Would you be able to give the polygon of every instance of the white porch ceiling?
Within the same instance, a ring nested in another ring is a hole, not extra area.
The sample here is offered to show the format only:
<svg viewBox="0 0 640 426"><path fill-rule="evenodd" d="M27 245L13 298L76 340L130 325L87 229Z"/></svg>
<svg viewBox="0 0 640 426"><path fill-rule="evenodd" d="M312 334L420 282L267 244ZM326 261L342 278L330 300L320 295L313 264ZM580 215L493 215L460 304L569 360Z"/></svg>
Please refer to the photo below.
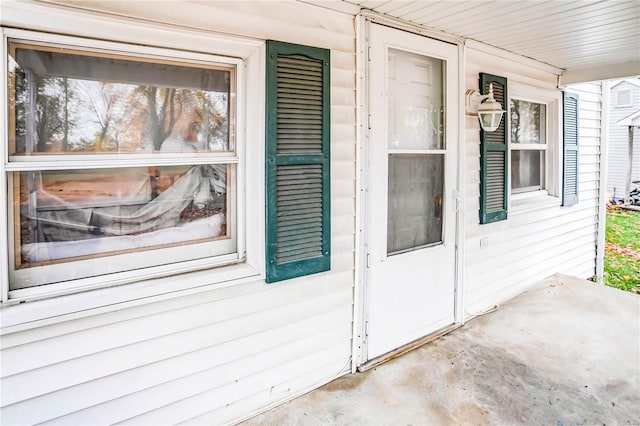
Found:
<svg viewBox="0 0 640 426"><path fill-rule="evenodd" d="M506 1L482 0L468 1L400 0L382 1L360 0L342 0L354 5L425 27L468 39L474 40L527 57L566 70L563 79L565 83L632 76L640 74L640 1L614 0L595 1L577 0L526 1L522 0Z"/></svg>

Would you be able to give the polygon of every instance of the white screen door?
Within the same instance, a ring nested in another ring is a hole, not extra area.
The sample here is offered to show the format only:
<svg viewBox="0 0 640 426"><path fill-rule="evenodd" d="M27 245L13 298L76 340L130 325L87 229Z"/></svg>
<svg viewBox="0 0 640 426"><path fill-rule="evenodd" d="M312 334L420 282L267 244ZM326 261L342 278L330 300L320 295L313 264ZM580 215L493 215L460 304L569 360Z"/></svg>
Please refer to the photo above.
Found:
<svg viewBox="0 0 640 426"><path fill-rule="evenodd" d="M367 238L368 256L366 316L367 323L366 352L369 360L454 323L455 289L455 206L454 192L456 188L458 93L458 51L456 46L380 25L370 24L370 39L369 86L371 123L367 177Z"/></svg>

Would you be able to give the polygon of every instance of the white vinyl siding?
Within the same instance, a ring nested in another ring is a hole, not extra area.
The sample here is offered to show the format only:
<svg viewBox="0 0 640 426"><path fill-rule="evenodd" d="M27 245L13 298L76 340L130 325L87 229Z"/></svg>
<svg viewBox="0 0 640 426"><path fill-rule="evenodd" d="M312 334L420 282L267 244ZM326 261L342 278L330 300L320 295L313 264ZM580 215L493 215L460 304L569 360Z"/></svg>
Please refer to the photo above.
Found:
<svg viewBox="0 0 640 426"><path fill-rule="evenodd" d="M464 215L465 219L465 262L464 277L465 317L469 318L516 295L534 283L556 272L588 278L595 273L595 256L598 195L600 130L600 85L585 85L567 90L580 94L580 149L579 204L568 207L560 207L560 198L547 196L518 200L517 206L511 205L507 220L481 226L478 221L479 197L479 124L476 119L466 118L465 147ZM479 72L484 72L504 76L512 83L527 85L533 92L537 88L545 91L556 90L557 76L551 73L519 65L514 61L503 60L468 48L466 55L466 88L477 88ZM552 145L561 148L561 139Z"/></svg>
<svg viewBox="0 0 640 426"><path fill-rule="evenodd" d="M71 35L103 38L175 48L184 32L206 37L208 31L260 40L273 39L331 49L331 234L332 248L331 271L269 285L257 277L214 285L220 269L139 284L148 288L170 281L176 285L171 294L68 314L57 312L56 317L24 323L46 300L2 308L1 364L2 422L8 424L92 424L101 423L172 424L182 422L216 424L232 423L325 383L350 371L353 299L355 190L355 35L351 16L300 3L166 3L156 8L136 2L103 2L81 2L76 5L134 18L132 22L92 15L43 4L30 4L36 10L52 13L17 13L3 19L12 26L59 32L54 23L61 15L78 23L64 30ZM126 27L155 27L149 21L163 22L172 32L172 38L154 38L145 34L132 39ZM200 282L201 288L178 292L182 280ZM208 46L212 54L233 55L224 44ZM247 148L264 151L264 142L248 139ZM125 295L130 288L126 285L117 288ZM246 78L264 79L264 72ZM246 229L264 234L263 227ZM123 31L99 32L118 27ZM248 246L247 253L255 253L255 247ZM96 296L113 289L97 290ZM247 126L264 126L259 122Z"/></svg>
<svg viewBox="0 0 640 426"><path fill-rule="evenodd" d="M628 160L629 156L628 131L628 126L621 126L617 124L618 121L640 110L640 79L638 79L638 85L623 81L611 88L610 97L610 102L608 134L608 145L607 190L613 197L614 193L618 198L624 198L626 187ZM640 180L640 135L636 129L634 140L632 167L632 180ZM632 97L632 101L631 105L623 107L618 107L616 103L618 93L624 91L631 91Z"/></svg>
<svg viewBox="0 0 640 426"><path fill-rule="evenodd" d="M344 274L336 274L334 283L313 282L284 284L266 287L259 284L247 284L209 294L201 294L53 326L48 339L32 335L33 340L12 346L11 335L3 343L3 423L33 424L61 417L55 422L65 424L113 423L144 415L137 423L159 423L151 420L158 409L176 423L237 402L247 396L265 393L281 399L295 395L296 389L274 393L271 387L289 389L286 383L308 373L291 367L305 362L309 372L325 366L326 376L316 382L305 383L303 389L339 375L347 365L350 341L350 295L341 288L345 286L339 276ZM309 296L309 287L322 287L323 293ZM186 405L192 408L173 412L169 407ZM212 423L221 423L231 419L223 415ZM198 396L200 403L181 401ZM202 392L218 396L202 400ZM287 374L272 373L272 368Z"/></svg>

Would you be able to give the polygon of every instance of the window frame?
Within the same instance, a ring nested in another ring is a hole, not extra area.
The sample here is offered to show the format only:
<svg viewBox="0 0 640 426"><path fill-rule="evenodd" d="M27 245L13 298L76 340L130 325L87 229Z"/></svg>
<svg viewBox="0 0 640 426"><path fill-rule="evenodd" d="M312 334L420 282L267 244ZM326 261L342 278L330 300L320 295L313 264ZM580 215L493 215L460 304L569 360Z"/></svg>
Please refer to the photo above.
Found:
<svg viewBox="0 0 640 426"><path fill-rule="evenodd" d="M226 37L220 39L223 49L228 52L236 45L238 53L235 57L207 53L215 44L216 36L209 34L207 41L192 34L184 38L207 48L194 52L184 40L172 46L154 47L92 39L87 37L63 36L25 30L1 28L2 40L0 51L3 66L0 93L3 109L7 112L8 94L6 89L8 82L8 39L18 39L36 43L50 43L67 45L71 48L106 50L121 52L137 57L163 58L195 65L217 63L234 65L236 70L236 191L236 210L233 219L236 223L236 250L233 254L180 263L176 265L169 264L125 272L118 272L104 276L16 290L9 290L9 244L14 244L9 239L9 194L8 189L0 200L0 206L2 210L0 236L4 242L0 250L4 259L0 266L1 289L0 298L3 303L9 304L95 289L113 293L106 298L123 302L131 300L126 291L121 291L118 285L133 283L128 288L140 290L148 297L209 284L214 285L233 279L264 275L264 245L263 230L264 216L258 206L264 201L264 157L262 151L264 130L259 126L251 126L251 130L246 128L245 122L262 122L264 97L263 67L261 63L264 57L264 42ZM3 114L0 123L3 145L0 156L0 184L7 189L8 176L14 169L25 165L14 166L9 161L9 129L8 114ZM190 272L207 279L193 281L181 279L178 275ZM128 159L127 165L137 162L158 162L159 154L152 158ZM168 284L153 288L141 282L150 279L159 280ZM196 161L204 163L210 162L216 155L212 154ZM175 163L168 153L162 161L163 165ZM167 28L156 28L157 33L170 33ZM247 220L246 210L258 212ZM63 162L58 165L62 170L71 164ZM101 159L96 159L94 164L104 166ZM250 143L258 149L246 150ZM26 167L37 167L35 163ZM247 96L252 93L251 101Z"/></svg>
<svg viewBox="0 0 640 426"><path fill-rule="evenodd" d="M237 152L234 145L236 121L235 111L237 60L229 60L224 66L206 67L231 71L229 103L230 147L225 151L202 152L196 154L171 152L147 154L133 153L103 154L88 152L73 153L62 152L57 155L18 152L11 138L16 129L9 128L9 163L6 167L10 189L9 206L13 205L12 225L9 230L10 247L9 254L17 264L20 249L17 220L19 216L16 186L21 179L20 174L31 171L54 172L64 172L117 170L132 163L140 166L132 168L172 166L192 167L201 164L217 164L227 166L228 190L226 194L226 233L222 238L194 239L176 243L149 245L137 250L130 249L68 257L52 260L26 262L26 268L10 266L10 280L20 282L10 286L10 292L43 285L63 289L86 285L105 280L108 276L118 280L118 275L140 269L162 273L166 268L165 258L174 265L180 264L180 270L188 270L206 267L212 262L230 262L239 259L236 243L235 216L237 212L235 205L237 191L236 184ZM43 45L23 40L11 39L10 47L43 51L56 51L61 45ZM66 50L85 58L102 58L115 56L116 52L100 52L74 47ZM142 57L141 61L161 64L168 63L167 59ZM196 260L192 259L193 251L202 253L206 250L213 254ZM206 64L180 61L177 65L198 68ZM117 58L136 60L142 56L123 54ZM101 270L100 276L91 275L91 271ZM67 272L73 264L73 274Z"/></svg>
<svg viewBox="0 0 640 426"><path fill-rule="evenodd" d="M539 186L533 186L521 188L511 188L511 196L523 193L534 192L540 190L545 190L546 182L546 152L548 148L548 143L547 136L548 130L546 113L547 107L546 103L535 102L510 96L509 103L509 162L513 163L512 156L513 151L539 152L537 154L545 154L544 161L541 161L540 168L540 178L541 182ZM541 136L545 143L515 143L511 138L511 101L514 100L531 103L544 106L544 115L542 120L544 128L541 132ZM510 171L510 177L509 181L513 186L512 169ZM511 169L513 165L511 164Z"/></svg>
<svg viewBox="0 0 640 426"><path fill-rule="evenodd" d="M633 105L633 89L629 88L625 89L622 89L616 90L615 97L615 107L617 108L621 108L632 107ZM622 93L628 94L628 102L626 103L621 103L620 99Z"/></svg>
<svg viewBox="0 0 640 426"><path fill-rule="evenodd" d="M515 144L511 139L510 101L507 109L506 118L508 126L508 188L509 200L508 207L509 211L515 211L528 205L528 201L534 198L546 198L548 202L560 204L560 200L562 177L562 123L562 93L550 90L509 81L509 100L513 99L545 105L545 144ZM511 171L512 167L511 160L511 153L516 150L527 151L536 150L545 152L545 160L541 167L541 176L542 184L540 189L524 189L514 190L512 186ZM538 203L546 205L548 203L541 200Z"/></svg>

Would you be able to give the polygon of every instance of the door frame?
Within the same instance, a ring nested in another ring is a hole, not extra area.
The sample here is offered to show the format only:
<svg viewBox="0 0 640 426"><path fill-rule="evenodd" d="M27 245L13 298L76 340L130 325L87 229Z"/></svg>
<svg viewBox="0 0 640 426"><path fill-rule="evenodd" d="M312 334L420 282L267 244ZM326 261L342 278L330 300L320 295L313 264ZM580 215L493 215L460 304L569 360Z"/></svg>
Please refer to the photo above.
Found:
<svg viewBox="0 0 640 426"><path fill-rule="evenodd" d="M369 36L372 25L381 25L393 28L399 31L405 31L440 41L456 45L458 49L458 97L457 108L458 130L456 172L456 181L454 185L456 193L455 234L454 305L454 326L464 325L464 305L464 205L465 115L464 104L465 82L465 57L464 40L446 34L433 31L370 11L363 11L355 17L356 37L356 91L357 113L356 121L358 129L357 140L356 166L357 170L356 179L357 190L356 197L356 227L357 233L355 259L355 279L352 350L352 372L356 371L358 367L370 361L367 355L366 323L368 316L368 304L367 297L369 284L367 279L368 259L368 220L369 212L367 192L368 190L369 152L368 148L370 139L369 118L370 105L369 92Z"/></svg>

